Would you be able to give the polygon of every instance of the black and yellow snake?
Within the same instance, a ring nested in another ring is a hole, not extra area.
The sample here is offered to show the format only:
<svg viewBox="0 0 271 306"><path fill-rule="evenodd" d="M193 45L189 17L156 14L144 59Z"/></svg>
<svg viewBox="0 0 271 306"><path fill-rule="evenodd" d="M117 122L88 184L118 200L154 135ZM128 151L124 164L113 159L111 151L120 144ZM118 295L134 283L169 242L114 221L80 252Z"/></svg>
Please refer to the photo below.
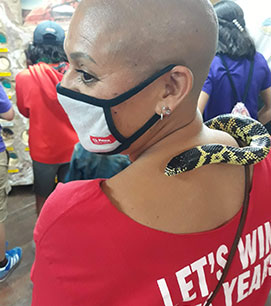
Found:
<svg viewBox="0 0 271 306"><path fill-rule="evenodd" d="M252 118L241 116L234 116L230 114L220 115L204 123L208 128L220 130L228 133L236 139L245 143L246 147L236 147L219 144L209 144L195 147L179 154L170 160L165 169L165 174L168 176L172 176L195 169L207 164L224 163L235 165L242 165L242 166L255 164L264 159L270 151L270 135L262 124Z"/></svg>

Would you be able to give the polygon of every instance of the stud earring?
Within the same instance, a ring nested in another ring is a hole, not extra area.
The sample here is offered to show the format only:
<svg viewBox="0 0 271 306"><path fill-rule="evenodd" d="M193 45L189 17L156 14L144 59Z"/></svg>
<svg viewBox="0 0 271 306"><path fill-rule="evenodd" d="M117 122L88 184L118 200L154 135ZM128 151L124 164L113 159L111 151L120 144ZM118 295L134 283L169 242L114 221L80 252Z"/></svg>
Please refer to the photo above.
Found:
<svg viewBox="0 0 271 306"><path fill-rule="evenodd" d="M161 112L161 116L160 114L161 118L159 119L163 120L164 118L164 116L169 116L171 113L171 109L169 107L163 106Z"/></svg>

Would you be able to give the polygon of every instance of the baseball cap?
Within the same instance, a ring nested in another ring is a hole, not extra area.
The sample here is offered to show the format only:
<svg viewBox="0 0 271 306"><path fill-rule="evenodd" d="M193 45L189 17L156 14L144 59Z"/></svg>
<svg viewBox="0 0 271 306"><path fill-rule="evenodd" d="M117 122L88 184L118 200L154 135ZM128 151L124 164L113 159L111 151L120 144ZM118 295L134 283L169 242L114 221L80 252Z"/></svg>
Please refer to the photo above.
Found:
<svg viewBox="0 0 271 306"><path fill-rule="evenodd" d="M65 33L63 29L60 25L53 21L48 20L40 23L36 28L34 32L33 39L33 43L36 45L63 45L65 37Z"/></svg>

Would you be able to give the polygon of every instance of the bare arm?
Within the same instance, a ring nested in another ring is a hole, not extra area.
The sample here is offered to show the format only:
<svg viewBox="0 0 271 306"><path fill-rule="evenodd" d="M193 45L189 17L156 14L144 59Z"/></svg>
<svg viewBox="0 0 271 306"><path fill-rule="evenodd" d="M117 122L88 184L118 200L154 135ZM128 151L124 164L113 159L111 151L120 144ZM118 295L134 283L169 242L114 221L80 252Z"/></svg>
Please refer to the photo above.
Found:
<svg viewBox="0 0 271 306"><path fill-rule="evenodd" d="M205 107L209 99L209 95L206 93L207 92L201 91L198 101L198 107L201 113L202 114L203 114Z"/></svg>
<svg viewBox="0 0 271 306"><path fill-rule="evenodd" d="M265 124L271 121L271 87L270 87L261 92L260 95L264 103L264 105L260 110L258 113L258 120L263 124Z"/></svg>
<svg viewBox="0 0 271 306"><path fill-rule="evenodd" d="M4 113L0 113L0 118L3 119L10 121L13 120L14 116L14 111L12 106L8 111Z"/></svg>

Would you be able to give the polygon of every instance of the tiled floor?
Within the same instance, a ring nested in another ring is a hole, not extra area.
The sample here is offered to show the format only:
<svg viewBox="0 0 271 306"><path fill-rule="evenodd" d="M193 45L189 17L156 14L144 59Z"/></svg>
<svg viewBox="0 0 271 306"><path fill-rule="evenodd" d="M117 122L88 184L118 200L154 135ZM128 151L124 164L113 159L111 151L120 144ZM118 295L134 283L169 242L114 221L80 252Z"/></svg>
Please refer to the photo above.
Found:
<svg viewBox="0 0 271 306"><path fill-rule="evenodd" d="M27 186L23 187L14 187L9 196L8 203L9 216L6 222L7 239L9 242L9 248L16 246L21 246L23 250L23 255L21 263L5 282L0 284L0 306L27 306L31 305L31 297L32 285L30 281L30 271L34 258L34 252L32 248L32 237L34 225L36 220L34 196L32 190L32 186Z"/></svg>

